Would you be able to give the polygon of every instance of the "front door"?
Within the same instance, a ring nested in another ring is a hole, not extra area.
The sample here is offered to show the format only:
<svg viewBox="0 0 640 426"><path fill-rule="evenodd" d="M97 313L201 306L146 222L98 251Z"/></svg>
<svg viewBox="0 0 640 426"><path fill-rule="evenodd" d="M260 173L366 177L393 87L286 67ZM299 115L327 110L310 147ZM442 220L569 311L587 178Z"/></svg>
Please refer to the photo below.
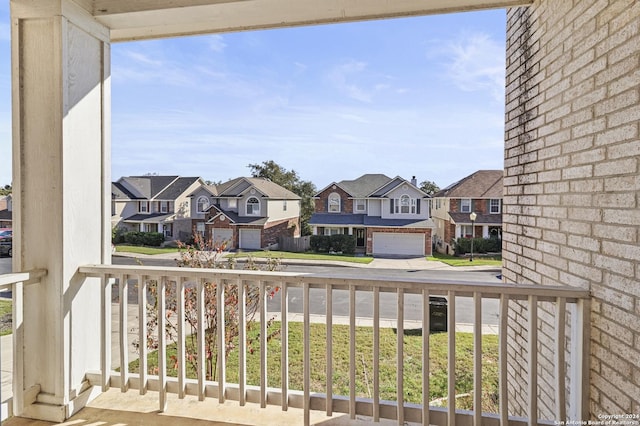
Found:
<svg viewBox="0 0 640 426"><path fill-rule="evenodd" d="M360 248L365 247L365 229L363 228L357 228L355 229L356 247Z"/></svg>

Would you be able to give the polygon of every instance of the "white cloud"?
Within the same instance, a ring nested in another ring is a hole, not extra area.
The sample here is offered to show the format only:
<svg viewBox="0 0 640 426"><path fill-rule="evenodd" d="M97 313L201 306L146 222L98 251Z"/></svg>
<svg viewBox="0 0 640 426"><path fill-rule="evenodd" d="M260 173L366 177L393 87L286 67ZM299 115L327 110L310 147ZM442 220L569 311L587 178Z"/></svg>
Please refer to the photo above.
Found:
<svg viewBox="0 0 640 426"><path fill-rule="evenodd" d="M367 103L372 101L372 93L351 82L356 77L360 75L366 70L367 66L365 62L351 60L336 66L330 71L328 77L337 89L343 92L349 97L356 100Z"/></svg>
<svg viewBox="0 0 640 426"><path fill-rule="evenodd" d="M207 38L207 39L209 47L212 51L217 52L223 52L227 46L222 35L212 35Z"/></svg>
<svg viewBox="0 0 640 426"><path fill-rule="evenodd" d="M484 90L489 91L496 100L504 102L505 64L505 46L497 42L486 34L479 33L464 34L457 39L446 44L446 50L440 52L449 57L446 63L448 76L458 88L464 91L479 91Z"/></svg>

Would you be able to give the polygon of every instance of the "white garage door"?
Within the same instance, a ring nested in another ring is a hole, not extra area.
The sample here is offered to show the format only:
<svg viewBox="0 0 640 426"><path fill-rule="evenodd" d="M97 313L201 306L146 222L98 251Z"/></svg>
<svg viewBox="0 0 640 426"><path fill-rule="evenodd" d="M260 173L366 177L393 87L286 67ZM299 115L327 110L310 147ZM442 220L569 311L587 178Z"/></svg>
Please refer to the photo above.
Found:
<svg viewBox="0 0 640 426"><path fill-rule="evenodd" d="M410 234L373 232L373 255L410 255L423 256L425 253L425 238L424 234Z"/></svg>
<svg viewBox="0 0 640 426"><path fill-rule="evenodd" d="M258 229L248 229L244 230L240 229L240 237L239 248L244 249L261 249L261 231Z"/></svg>
<svg viewBox="0 0 640 426"><path fill-rule="evenodd" d="M232 239L233 231L232 229L224 228L214 228L212 237L213 241L215 247L219 247L223 242L227 242L226 243L227 248L232 248L233 243Z"/></svg>

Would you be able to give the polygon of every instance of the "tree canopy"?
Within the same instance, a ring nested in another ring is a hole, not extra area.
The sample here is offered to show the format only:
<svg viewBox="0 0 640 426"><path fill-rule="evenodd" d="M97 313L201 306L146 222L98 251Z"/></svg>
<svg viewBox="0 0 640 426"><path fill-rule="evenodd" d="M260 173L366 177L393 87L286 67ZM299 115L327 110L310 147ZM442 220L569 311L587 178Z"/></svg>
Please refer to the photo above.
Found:
<svg viewBox="0 0 640 426"><path fill-rule="evenodd" d="M436 183L432 181L424 181L420 183L420 189L426 193L431 196L432 195L439 191L440 191L440 189Z"/></svg>
<svg viewBox="0 0 640 426"><path fill-rule="evenodd" d="M252 177L257 177L266 178L279 185L291 191L302 198L301 203L301 231L303 235L309 235L311 232L308 222L314 210L314 205L312 197L316 194L316 187L312 182L303 180L299 177L296 171L292 170L287 170L272 160L264 161L260 164L249 164L248 166L251 170Z"/></svg>
<svg viewBox="0 0 640 426"><path fill-rule="evenodd" d="M8 185L4 185L1 189L0 187L0 196L3 196L8 195L12 193L12 187L10 184L6 184Z"/></svg>

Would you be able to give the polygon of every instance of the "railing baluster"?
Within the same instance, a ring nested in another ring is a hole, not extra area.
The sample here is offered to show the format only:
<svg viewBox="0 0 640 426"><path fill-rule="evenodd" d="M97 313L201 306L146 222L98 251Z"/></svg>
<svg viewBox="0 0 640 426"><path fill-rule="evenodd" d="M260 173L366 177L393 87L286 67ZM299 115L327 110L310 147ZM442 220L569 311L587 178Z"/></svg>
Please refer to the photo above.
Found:
<svg viewBox="0 0 640 426"><path fill-rule="evenodd" d="M147 391L147 373L148 364L147 362L148 350L147 313L147 286L146 277L142 275L138 275L138 291L139 329L139 375L140 387L139 391L140 395L145 395Z"/></svg>
<svg viewBox="0 0 640 426"><path fill-rule="evenodd" d="M226 374L226 356L225 352L226 348L226 332L225 328L226 323L225 318L225 300L226 296L225 283L224 279L220 279L216 284L217 305L216 309L217 317L217 337L218 345L217 349L218 387L218 402L222 404L225 400Z"/></svg>
<svg viewBox="0 0 640 426"><path fill-rule="evenodd" d="M331 283L328 283L326 287L326 305L325 310L326 322L326 373L325 371L326 379L326 416L332 416L333 412L333 346L332 342L333 338L333 292Z"/></svg>
<svg viewBox="0 0 640 426"><path fill-rule="evenodd" d="M267 296L266 287L267 283L263 281L258 281L260 301L259 304L260 314L259 312L260 320L260 397L260 404L261 408L265 408L267 404L267 340L266 336L267 332L267 317L266 313L267 307Z"/></svg>
<svg viewBox="0 0 640 426"><path fill-rule="evenodd" d="M355 343L356 335L356 293L354 285L349 285L349 335L350 339L349 348L349 412L351 420L356 418L356 372L355 367L356 341Z"/></svg>
<svg viewBox="0 0 640 426"><path fill-rule="evenodd" d="M237 279L238 301L238 330L239 374L239 405L243 407L246 403L246 355L247 351L246 336L246 289L244 281L241 279Z"/></svg>
<svg viewBox="0 0 640 426"><path fill-rule="evenodd" d="M197 308L197 363L198 369L197 373L198 387L198 397L199 401L204 401L205 397L206 366L205 340L205 332L206 328L205 321L205 289L206 281L203 277L197 280L196 290L197 292L196 298Z"/></svg>
<svg viewBox="0 0 640 426"><path fill-rule="evenodd" d="M404 372L404 290L400 287L397 291L397 351L396 368L397 408L397 421L400 426L404 424Z"/></svg>
<svg viewBox="0 0 640 426"><path fill-rule="evenodd" d="M373 416L374 422L379 422L380 418L380 373L379 369L380 363L380 289L377 285L373 290Z"/></svg>
<svg viewBox="0 0 640 426"><path fill-rule="evenodd" d="M167 389L166 368L167 364L166 351L166 335L165 331L166 325L166 276L162 276L158 281L158 363L159 373L158 371L159 381L159 409L162 413L166 410L167 404Z"/></svg>
<svg viewBox="0 0 640 426"><path fill-rule="evenodd" d="M556 405L556 419L563 422L567 420L566 411L566 393L565 378L566 374L565 359L565 332L566 322L565 318L566 312L566 300L559 296L556 300L556 308L555 327L556 337L555 335L556 345L555 349L556 355L555 365L556 385L555 395Z"/></svg>
<svg viewBox="0 0 640 426"><path fill-rule="evenodd" d="M311 373L310 348L311 344L310 339L310 316L309 285L306 281L303 285L303 398L304 420L304 426L310 426L310 377Z"/></svg>
<svg viewBox="0 0 640 426"><path fill-rule="evenodd" d="M509 296L504 294L500 295L499 320L499 402L500 426L508 426L508 404L507 397L508 387L507 389L508 374L507 363L508 359L507 348L508 348L507 343L508 336L507 332L508 324L508 312Z"/></svg>
<svg viewBox="0 0 640 426"><path fill-rule="evenodd" d="M24 337L24 284L21 280L14 283L11 289L12 293L12 343L14 352L13 357L13 373L12 377L13 383L13 415L20 416L24 409ZM108 328L106 338L101 341L111 343L110 328ZM108 387L108 375L103 374L103 391L105 387L104 382ZM108 279L103 276L102 281L103 286ZM110 369L110 359L108 366L107 373ZM107 304L111 307L110 298ZM103 327L105 322L103 317ZM101 295L104 296L104 291Z"/></svg>
<svg viewBox="0 0 640 426"><path fill-rule="evenodd" d="M475 292L473 296L474 306L474 391L473 396L474 418L474 426L481 426L482 422L482 336L482 293Z"/></svg>
<svg viewBox="0 0 640 426"><path fill-rule="evenodd" d="M102 376L101 382L103 392L105 392L109 389L110 385L111 359L112 347L112 338L111 334L112 320L112 286L113 278L111 278L106 274L102 277L101 306L102 313L101 311L102 322L101 326L102 350L101 362Z"/></svg>
<svg viewBox="0 0 640 426"><path fill-rule="evenodd" d="M430 405L429 393L430 361L430 298L428 290L423 290L422 295L422 379L422 406L422 426L428 426L430 423Z"/></svg>
<svg viewBox="0 0 640 426"><path fill-rule="evenodd" d="M288 344L288 285L286 281L282 282L280 298L281 304L281 390L282 394L281 407L283 411L288 411L288 391L289 387L288 378L289 373L288 364L288 353L289 355Z"/></svg>
<svg viewBox="0 0 640 426"><path fill-rule="evenodd" d="M186 375L186 348L185 303L185 286L184 277L176 277L176 283L177 327L177 351L178 369L177 373L178 387L178 396L181 400L185 397Z"/></svg>
<svg viewBox="0 0 640 426"><path fill-rule="evenodd" d="M573 345L573 354L571 363L573 372L571 383L572 405L573 419L584 419L589 418L590 408L590 385L589 381L590 361L590 321L591 299L586 298L578 300L572 306L572 326L571 341Z"/></svg>
<svg viewBox="0 0 640 426"><path fill-rule="evenodd" d="M448 413L448 426L454 426L456 422L455 415L455 409L456 403L455 396L455 386L456 380L455 367L456 363L455 348L456 333L455 304L455 291L448 291L448 372L448 389L447 393Z"/></svg>
<svg viewBox="0 0 640 426"><path fill-rule="evenodd" d="M531 295L528 298L528 418L528 424L531 426L537 425L537 376L538 357L537 348L538 331L537 326L538 315L537 296Z"/></svg>
<svg viewBox="0 0 640 426"><path fill-rule="evenodd" d="M128 330L128 275L122 273L119 277L119 340L120 362L121 392L127 392L129 383Z"/></svg>

